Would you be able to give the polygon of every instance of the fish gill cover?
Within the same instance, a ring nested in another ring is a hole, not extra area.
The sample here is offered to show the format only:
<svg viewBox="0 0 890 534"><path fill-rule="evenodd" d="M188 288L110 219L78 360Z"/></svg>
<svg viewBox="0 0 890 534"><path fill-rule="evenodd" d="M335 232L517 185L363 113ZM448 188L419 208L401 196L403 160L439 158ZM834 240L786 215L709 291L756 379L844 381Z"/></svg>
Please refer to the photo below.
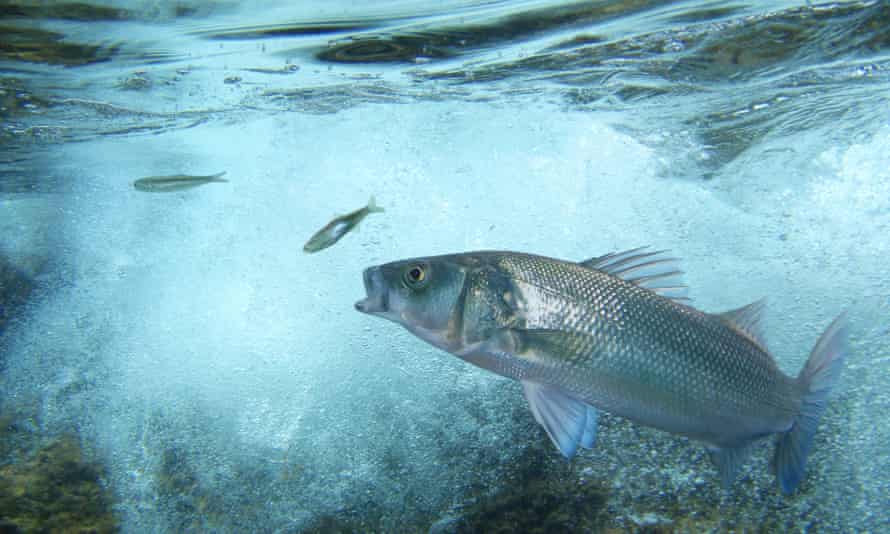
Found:
<svg viewBox="0 0 890 534"><path fill-rule="evenodd" d="M111 494L121 531L498 531L546 529L880 530L888 524L888 322L890 282L884 259L890 247L890 125L887 114L889 14L886 2L743 2L402 2L299 4L281 1L257 6L223 2L111 2L100 5L5 2L0 47L0 248L3 268L0 408L16 428L50 438L76 434ZM716 313L769 296L765 324L769 348L786 374L796 373L830 316L848 308L852 349L813 446L807 477L797 496L781 496L768 473L769 442L756 449L729 493L722 490L705 452L693 443L602 415L597 445L567 463L555 452L513 383L490 376L420 342L397 327L355 313L363 267L406 257L496 248L577 260L646 244L679 255L695 307ZM333 216L364 205L373 194L385 210L321 254L305 255L300 247ZM227 182L156 196L133 190L133 181L149 176L208 175L225 170ZM30 467L30 458L5 455L0 464ZM18 467L0 469L24 480Z"/></svg>

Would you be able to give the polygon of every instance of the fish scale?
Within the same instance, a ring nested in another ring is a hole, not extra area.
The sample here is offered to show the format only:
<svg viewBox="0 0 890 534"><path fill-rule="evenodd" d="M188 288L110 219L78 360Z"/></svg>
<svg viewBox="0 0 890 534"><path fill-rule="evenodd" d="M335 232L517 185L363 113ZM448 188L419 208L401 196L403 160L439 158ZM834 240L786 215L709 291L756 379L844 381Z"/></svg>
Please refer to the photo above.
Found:
<svg viewBox="0 0 890 534"><path fill-rule="evenodd" d="M606 404L623 411L612 398L600 399L596 386L606 381L646 383L639 391L625 390L620 403L638 402L637 408L654 415L664 409L699 407L694 417L719 416L723 405L751 414L774 411L784 426L797 408L794 395L788 393L790 380L747 339L702 313L664 298L610 275L571 264L557 264L534 257L516 254L500 258L499 264L521 286L549 294L547 302L528 306L535 310L547 309L547 314L527 318L529 327L581 333L578 344L558 355L568 355L564 365L540 370L553 381L579 382L566 375L579 373L584 376L583 382L594 387L571 390L589 402ZM651 397L657 397L658 407L647 409ZM633 412L621 414L638 420Z"/></svg>

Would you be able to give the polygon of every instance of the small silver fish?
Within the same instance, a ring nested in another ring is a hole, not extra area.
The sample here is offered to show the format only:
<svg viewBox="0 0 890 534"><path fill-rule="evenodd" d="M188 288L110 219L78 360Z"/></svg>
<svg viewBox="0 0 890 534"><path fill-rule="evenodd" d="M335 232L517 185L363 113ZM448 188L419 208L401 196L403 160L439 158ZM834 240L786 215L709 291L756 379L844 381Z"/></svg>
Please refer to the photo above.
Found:
<svg viewBox="0 0 890 534"><path fill-rule="evenodd" d="M221 178L226 173L224 171L216 174L203 176L182 175L184 174L161 176L152 176L136 180L133 184L134 188L140 191L147 192L174 192L192 188L209 183L216 182L224 183L229 181Z"/></svg>
<svg viewBox="0 0 890 534"><path fill-rule="evenodd" d="M279 68L246 68L242 70L256 73L265 74L290 74L294 73L298 71L300 67L294 64L288 64L283 67Z"/></svg>
<svg viewBox="0 0 890 534"><path fill-rule="evenodd" d="M314 253L331 246L352 230L370 213L383 212L384 210L376 205L373 195L369 200L368 205L345 215L339 216L334 219L313 235L303 247L304 252L309 253Z"/></svg>
<svg viewBox="0 0 890 534"><path fill-rule="evenodd" d="M833 321L812 349L808 362L796 377L784 375L766 348L759 321L764 307L762 300L722 314L707 314L688 305L674 260L659 253L636 249L598 257L579 263L514 252L485 251L403 260L365 269L364 280L367 297L355 304L359 311L394 321L429 343L484 369L520 381L534 417L564 456L571 458L580 447L591 448L596 434L598 411L604 410L642 424L704 442L726 486L730 483L756 442L770 435L777 435L773 464L778 485L784 493L793 493L804 477L807 457L829 393L840 374L847 351L844 314Z"/></svg>

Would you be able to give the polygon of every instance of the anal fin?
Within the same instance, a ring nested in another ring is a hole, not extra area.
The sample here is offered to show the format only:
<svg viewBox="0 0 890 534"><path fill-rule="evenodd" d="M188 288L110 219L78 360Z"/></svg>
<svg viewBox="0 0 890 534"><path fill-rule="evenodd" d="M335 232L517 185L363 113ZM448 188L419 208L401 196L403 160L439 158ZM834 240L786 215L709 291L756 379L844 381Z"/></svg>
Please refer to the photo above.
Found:
<svg viewBox="0 0 890 534"><path fill-rule="evenodd" d="M728 488L736 477L739 470L751 453L753 443L746 443L735 447L712 447L708 449L711 460L717 469L720 476L723 487Z"/></svg>

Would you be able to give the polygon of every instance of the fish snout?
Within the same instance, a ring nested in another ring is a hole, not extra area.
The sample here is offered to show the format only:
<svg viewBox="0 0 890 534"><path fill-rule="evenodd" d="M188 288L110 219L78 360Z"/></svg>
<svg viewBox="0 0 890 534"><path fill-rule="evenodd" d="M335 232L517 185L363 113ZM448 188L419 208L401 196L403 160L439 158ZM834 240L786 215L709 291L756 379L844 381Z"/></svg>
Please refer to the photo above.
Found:
<svg viewBox="0 0 890 534"><path fill-rule="evenodd" d="M385 312L387 308L387 292L382 273L379 267L370 267L364 270L363 275L364 284L367 296L363 299L355 303L355 308L359 311L365 313L378 313Z"/></svg>

